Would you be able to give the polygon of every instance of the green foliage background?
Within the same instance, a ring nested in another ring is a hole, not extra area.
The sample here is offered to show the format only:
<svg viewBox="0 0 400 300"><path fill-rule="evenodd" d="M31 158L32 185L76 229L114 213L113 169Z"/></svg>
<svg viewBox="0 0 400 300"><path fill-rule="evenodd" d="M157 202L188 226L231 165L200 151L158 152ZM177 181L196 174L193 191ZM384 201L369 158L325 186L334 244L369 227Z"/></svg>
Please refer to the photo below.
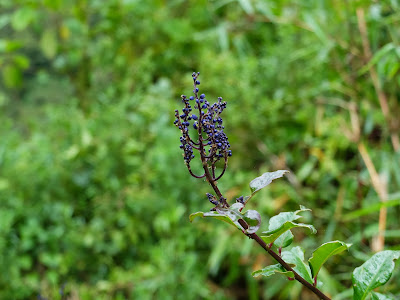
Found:
<svg viewBox="0 0 400 300"><path fill-rule="evenodd" d="M358 149L358 143L364 143L375 167L386 183L389 201L385 238L385 249L399 249L400 235L400 153L393 150L391 136L399 134L400 5L399 1L312 1L216 0L212 1L58 0L2 0L0 6L0 210L0 299L60 298L60 288L71 299L298 299L308 295L298 283L279 278L256 280L249 273L272 262L257 245L226 225L200 219L190 225L188 218L189 213L210 208L205 193L211 191L206 183L189 177L179 150L179 132L173 125L173 110L181 107L180 95L191 93L191 72L200 71L201 89L211 100L221 96L229 103L223 120L234 152L227 173L218 184L229 200L249 193L248 182L266 171L290 168L289 180L279 179L252 199L251 207L262 214L266 230L268 218L281 211L297 209L300 203L314 210L308 217L319 231L317 235L308 237L302 230L296 231L296 243L310 252L323 242L338 239L354 244L349 253L333 258L320 273L325 293L344 299L351 297L351 271L371 255L371 240L378 232L379 199ZM390 107L390 118L384 118L370 73L375 70ZM364 11L372 57L365 57L357 12ZM400 276L398 268L392 279L381 291L399 294ZM350 112L352 107L356 109L360 124L360 139L354 140Z"/></svg>

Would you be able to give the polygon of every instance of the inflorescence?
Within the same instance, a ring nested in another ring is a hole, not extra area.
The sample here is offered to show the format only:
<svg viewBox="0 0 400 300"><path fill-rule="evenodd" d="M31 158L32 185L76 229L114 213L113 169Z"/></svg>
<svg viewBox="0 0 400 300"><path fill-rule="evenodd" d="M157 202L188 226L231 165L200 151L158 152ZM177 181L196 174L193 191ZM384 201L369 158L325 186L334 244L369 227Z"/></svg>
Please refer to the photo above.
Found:
<svg viewBox="0 0 400 300"><path fill-rule="evenodd" d="M224 130L223 121L220 115L226 107L226 102L223 102L221 97L218 97L218 101L213 104L207 101L205 94L199 94L199 88L200 82L198 79L200 72L194 73L192 75L194 85L193 96L188 97L184 95L181 96L184 107L181 114L178 110L175 110L175 119L174 124L181 130L182 134L180 138L181 143L180 147L184 152L184 161L191 175L197 178L204 178L208 173L211 177L207 179L215 181L221 178L227 167L228 158L232 155L229 142ZM191 160L195 157L194 150L198 151L203 165L204 173L199 176L194 174L191 169L190 164ZM216 177L216 163L222 159L224 162L224 166L220 175ZM194 139L189 135L192 127L197 133Z"/></svg>

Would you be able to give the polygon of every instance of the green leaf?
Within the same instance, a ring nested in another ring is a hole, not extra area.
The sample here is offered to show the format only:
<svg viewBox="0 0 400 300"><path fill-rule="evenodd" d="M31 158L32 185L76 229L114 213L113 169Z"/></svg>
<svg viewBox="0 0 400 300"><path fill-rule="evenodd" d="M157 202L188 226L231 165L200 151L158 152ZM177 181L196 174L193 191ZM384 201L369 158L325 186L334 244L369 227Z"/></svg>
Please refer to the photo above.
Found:
<svg viewBox="0 0 400 300"><path fill-rule="evenodd" d="M172 41L173 42L177 43L185 41L190 34L193 30L192 26L191 28L191 23L186 19L172 19L168 22L163 26L162 25L162 30L167 34Z"/></svg>
<svg viewBox="0 0 400 300"><path fill-rule="evenodd" d="M306 280L311 283L313 283L313 278L312 280L311 272L309 267L304 261L304 251L301 247L297 246L298 247L293 247L291 250L282 252L282 259L288 263L289 264L291 264L296 265L292 268Z"/></svg>
<svg viewBox="0 0 400 300"><path fill-rule="evenodd" d="M289 246L293 242L294 236L290 230L285 232L277 238L274 242L275 247L280 248L284 248Z"/></svg>
<svg viewBox="0 0 400 300"><path fill-rule="evenodd" d="M6 65L2 70L2 74L4 85L10 88L16 88L22 85L22 74L20 69L13 65Z"/></svg>
<svg viewBox="0 0 400 300"><path fill-rule="evenodd" d="M231 222L235 222L242 218L243 218L243 216L240 211L243 209L244 205L241 203L235 203L229 208L224 208L216 207L216 211L219 213L228 217L233 221Z"/></svg>
<svg viewBox="0 0 400 300"><path fill-rule="evenodd" d="M273 217L269 221L269 226L268 231L264 231L262 236L260 237L268 244L273 243L278 247L286 247L290 245L293 239L293 236L289 229L300 227L304 227L309 229L312 233L316 233L316 229L311 225L300 223L293 222L301 217L298 213L302 212L311 210L304 207L305 206L300 206L300 210L292 212L283 212Z"/></svg>
<svg viewBox="0 0 400 300"><path fill-rule="evenodd" d="M383 202L376 203L368 206L364 208L359 209L346 214L342 217L343 222L344 221L349 221L360 217L366 215L379 211L383 208L386 207L391 207L400 205L400 199L392 199L394 200L390 200Z"/></svg>
<svg viewBox="0 0 400 300"><path fill-rule="evenodd" d="M249 226L249 228L245 231L250 234L257 232L261 224L261 217L259 213L255 210L247 210L244 215L243 218Z"/></svg>
<svg viewBox="0 0 400 300"><path fill-rule="evenodd" d="M224 208L216 207L216 211L206 212L197 212L190 215L189 219L191 223L195 217L209 217L221 220L236 227L241 230L244 230L242 226L238 223L239 219L243 219L250 227L244 232L251 234L256 232L259 228L261 223L261 216L257 211L253 210L249 210L242 214L241 211L244 206L242 203L235 203L229 208Z"/></svg>
<svg viewBox="0 0 400 300"><path fill-rule="evenodd" d="M375 292L373 292L371 293L372 297L372 300L394 300L396 299L391 296L386 295Z"/></svg>
<svg viewBox="0 0 400 300"><path fill-rule="evenodd" d="M288 221L287 221L278 228L274 230L269 230L262 233L269 234L265 236L261 236L266 243L271 243L278 239L279 237L287 231L293 228L304 227L310 229L311 233L316 233L316 230L313 225L311 225L300 223L296 223Z"/></svg>
<svg viewBox="0 0 400 300"><path fill-rule="evenodd" d="M234 226L237 226L232 221L227 215L221 214L215 211L211 211L213 212L200 212L192 213L189 217L190 222L194 222L192 221L197 217L204 217L202 218L208 217L213 218L224 221L225 222Z"/></svg>
<svg viewBox="0 0 400 300"><path fill-rule="evenodd" d="M365 299L372 290L376 288L385 284L390 278L392 274L395 265L394 261L400 257L400 251L395 251L387 250L379 252L374 255L362 265L353 271L352 282L353 280L354 297L353 299L357 300L361 300Z"/></svg>
<svg viewBox="0 0 400 300"><path fill-rule="evenodd" d="M294 276L293 272L285 270L283 266L279 264L274 264L276 265L271 265L259 270L252 272L252 275L253 277L264 276L268 277L277 273L282 274L288 277L293 278L294 278Z"/></svg>
<svg viewBox="0 0 400 300"><path fill-rule="evenodd" d="M314 278L315 278L320 270L322 266L330 257L348 249L351 245L340 241L332 241L324 244L319 247L314 251L312 256L309 260L309 264L311 269L313 279Z"/></svg>
<svg viewBox="0 0 400 300"><path fill-rule="evenodd" d="M14 41L10 40L0 39L0 53L9 53L17 50L21 48L22 47L22 43L18 41Z"/></svg>
<svg viewBox="0 0 400 300"><path fill-rule="evenodd" d="M253 195L257 192L263 188L267 186L275 179L281 178L284 174L290 172L286 170L279 170L277 171L271 172L267 172L251 181L250 183L250 187L252 195Z"/></svg>
<svg viewBox="0 0 400 300"><path fill-rule="evenodd" d="M30 64L29 58L23 55L15 55L13 58L15 63L20 69L24 70L28 68Z"/></svg>
<svg viewBox="0 0 400 300"><path fill-rule="evenodd" d="M41 38L40 43L41 49L43 53L48 59L52 59L57 53L57 44L58 46L57 36L56 32L52 29L49 29L45 30Z"/></svg>
<svg viewBox="0 0 400 300"><path fill-rule="evenodd" d="M12 17L11 24L14 30L18 31L22 31L23 30L36 18L36 14L34 9L32 9L26 6L19 9L14 12Z"/></svg>
<svg viewBox="0 0 400 300"><path fill-rule="evenodd" d="M248 0L239 0L239 3L244 11L249 15L253 15L254 14L254 10L250 1Z"/></svg>
<svg viewBox="0 0 400 300"><path fill-rule="evenodd" d="M396 47L392 42L387 44L378 50L367 64L358 71L358 73L360 76L369 71L369 70L372 66L376 64L386 55L390 52L396 49Z"/></svg>

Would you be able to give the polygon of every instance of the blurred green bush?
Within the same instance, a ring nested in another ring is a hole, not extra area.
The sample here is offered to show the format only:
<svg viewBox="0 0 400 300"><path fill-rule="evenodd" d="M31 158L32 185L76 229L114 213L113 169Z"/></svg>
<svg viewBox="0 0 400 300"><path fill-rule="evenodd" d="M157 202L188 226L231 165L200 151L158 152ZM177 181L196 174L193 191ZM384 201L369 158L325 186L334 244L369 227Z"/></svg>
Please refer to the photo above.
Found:
<svg viewBox="0 0 400 300"><path fill-rule="evenodd" d="M303 247L312 249L322 241L340 239L354 244L350 254L340 257L321 272L327 293L347 295L350 285L351 272L366 256L378 231L380 201L358 149L359 142L365 143L376 168L386 183L389 204L385 237L385 248L399 249L400 153L393 150L393 138L399 131L399 26L400 4L396 1L346 1L342 2L241 0L237 1L79 1L19 1L3 0L0 6L0 108L0 299L30 299L38 295L50 299L60 298L60 290L73 299L299 299L302 286L277 279L271 284L250 278L250 272L268 261L257 247L230 229L213 222L187 222L189 213L207 208L206 193L210 188L188 176L179 147L179 133L172 124L174 109L181 107L179 94L191 92L190 73L201 71L202 90L209 98L222 96L229 103L224 118L233 153L227 173L220 185L229 199L248 193L247 183L262 172L285 168L292 170L288 181L278 181L257 196L253 204L265 217L303 205L312 208L315 227L320 230L316 237L305 237L300 241ZM385 118L377 98L377 88L371 76L374 69L389 103L390 115ZM360 12L364 12L372 57L366 56L360 27ZM359 120L360 138L355 141L353 124L354 110ZM395 293L400 282L397 275L387 289Z"/></svg>

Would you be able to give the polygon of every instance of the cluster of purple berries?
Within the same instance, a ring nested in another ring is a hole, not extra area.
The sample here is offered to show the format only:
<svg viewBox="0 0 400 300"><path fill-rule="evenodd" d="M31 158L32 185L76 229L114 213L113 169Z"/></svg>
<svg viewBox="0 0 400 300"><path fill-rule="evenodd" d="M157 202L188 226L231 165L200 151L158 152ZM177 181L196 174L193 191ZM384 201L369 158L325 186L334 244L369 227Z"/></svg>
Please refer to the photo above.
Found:
<svg viewBox="0 0 400 300"><path fill-rule="evenodd" d="M198 80L199 72L194 72L192 76L194 84L193 96L188 97L184 95L181 96L184 107L181 114L175 109L175 119L174 124L181 130L182 134L180 138L181 143L180 147L184 152L184 159L187 165L194 158L193 149L198 150L203 158L208 164L213 165L223 157L226 161L227 157L232 155L229 142L227 137L223 130L225 126L222 126L223 121L220 115L226 107L226 102L222 102L221 96L216 103L210 104L203 93L199 95L199 89L200 81ZM189 130L191 125L197 132L198 137L194 140L190 137ZM194 102L193 106L190 104Z"/></svg>

